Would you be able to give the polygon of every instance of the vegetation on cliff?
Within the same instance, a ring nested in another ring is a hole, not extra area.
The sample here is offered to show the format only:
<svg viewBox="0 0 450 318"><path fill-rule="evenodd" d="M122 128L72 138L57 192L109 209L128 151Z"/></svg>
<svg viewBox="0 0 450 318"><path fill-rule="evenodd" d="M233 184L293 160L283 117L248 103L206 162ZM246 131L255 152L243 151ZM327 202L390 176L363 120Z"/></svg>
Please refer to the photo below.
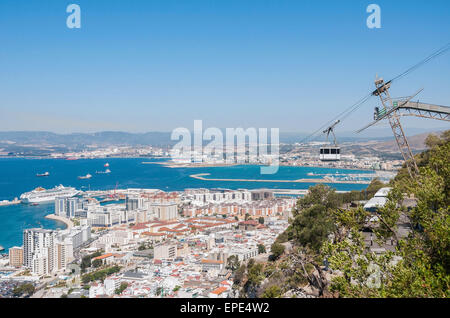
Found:
<svg viewBox="0 0 450 318"><path fill-rule="evenodd" d="M438 137L433 136L426 139L428 150L415 156L421 173L413 181L404 167L388 186L375 179L366 191L339 194L325 185L312 186L308 195L298 200L288 229L278 237L270 259L266 262L256 263L252 261L236 269L235 288L242 297L450 297L450 291L450 166L449 162L450 146L450 130ZM383 186L391 187L387 204L375 213L367 212L359 206L351 207L349 202L371 198ZM371 248L372 241L367 242L367 237L374 240L383 250Z"/></svg>

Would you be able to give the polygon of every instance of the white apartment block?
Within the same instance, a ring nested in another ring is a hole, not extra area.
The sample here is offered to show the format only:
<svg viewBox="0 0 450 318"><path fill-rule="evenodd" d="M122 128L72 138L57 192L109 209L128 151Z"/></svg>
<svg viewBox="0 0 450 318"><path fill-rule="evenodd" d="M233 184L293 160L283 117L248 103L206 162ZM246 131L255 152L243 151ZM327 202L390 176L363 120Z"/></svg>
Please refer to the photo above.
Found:
<svg viewBox="0 0 450 318"><path fill-rule="evenodd" d="M89 226L81 226L75 227L69 230L57 231L38 228L24 230L23 237L23 260L24 266L30 269L32 273L39 275L48 275L55 272L66 269L69 262L73 261L73 251L91 238L90 234L91 230Z"/></svg>
<svg viewBox="0 0 450 318"><path fill-rule="evenodd" d="M177 257L177 245L175 244L159 244L161 245L156 245L154 248L154 259L172 259Z"/></svg>

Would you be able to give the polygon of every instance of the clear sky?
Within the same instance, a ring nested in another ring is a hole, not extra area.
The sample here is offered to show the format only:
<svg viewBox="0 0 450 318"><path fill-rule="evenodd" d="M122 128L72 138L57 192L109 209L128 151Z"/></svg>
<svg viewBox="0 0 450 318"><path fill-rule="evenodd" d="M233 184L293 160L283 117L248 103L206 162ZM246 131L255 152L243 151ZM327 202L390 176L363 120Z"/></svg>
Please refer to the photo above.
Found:
<svg viewBox="0 0 450 318"><path fill-rule="evenodd" d="M201 1L187 0L130 0L126 1L100 0L0 0L0 130L45 130L64 133L115 130L136 132L170 131L178 126L192 128L194 119L203 119L205 127L276 127L289 132L310 132L374 89L373 81L377 73L387 79L392 78L450 41L450 0L369 1L349 0L332 1L242 0ZM392 89L393 95L404 96L424 87L420 100L450 106L450 53L447 53L398 82ZM375 99L343 122L341 130L353 130L371 121ZM366 25L366 8L371 2L381 6L382 29L368 29ZM81 7L81 29L67 29L66 24L66 6L74 2ZM416 121L412 125L444 126L444 122Z"/></svg>

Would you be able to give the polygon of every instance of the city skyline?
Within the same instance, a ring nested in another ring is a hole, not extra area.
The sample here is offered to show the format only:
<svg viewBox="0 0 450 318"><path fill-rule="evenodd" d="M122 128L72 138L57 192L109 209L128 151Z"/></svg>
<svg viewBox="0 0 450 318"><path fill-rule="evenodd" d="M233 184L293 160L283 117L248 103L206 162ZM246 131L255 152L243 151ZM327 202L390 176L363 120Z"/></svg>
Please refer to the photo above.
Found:
<svg viewBox="0 0 450 318"><path fill-rule="evenodd" d="M277 127L286 132L312 132L373 89L375 74L390 79L449 42L450 21L446 18L450 8L448 1L433 1L430 5L422 3L376 1L382 11L382 29L367 29L367 2L338 3L329 1L302 3L295 1L227 2L197 1L186 3L175 1L135 2L131 5L108 1L75 1L81 7L82 29L68 29L65 24L68 14L65 9L70 2L40 1L3 1L0 5L0 39L4 44L0 54L2 58L0 123L1 131L40 130L62 133L108 131L144 132L149 131L170 131L178 127L191 128L195 119L202 119L211 127ZM392 93L401 96L409 95L423 87L420 100L448 106L450 99L448 72L450 60L447 54L429 63L393 86ZM340 131L353 131L355 122L365 124L371 120L377 101L372 99L341 124ZM437 124L432 121L420 121L420 127L431 128Z"/></svg>

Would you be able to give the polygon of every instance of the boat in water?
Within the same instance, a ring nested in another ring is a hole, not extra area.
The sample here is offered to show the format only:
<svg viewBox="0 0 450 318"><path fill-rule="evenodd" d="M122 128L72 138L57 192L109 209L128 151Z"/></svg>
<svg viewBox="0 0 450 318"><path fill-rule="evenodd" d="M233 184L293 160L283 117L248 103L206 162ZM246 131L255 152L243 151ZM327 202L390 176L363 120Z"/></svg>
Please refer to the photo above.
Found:
<svg viewBox="0 0 450 318"><path fill-rule="evenodd" d="M79 176L78 179L88 179L92 178L92 175L90 174L88 174L84 176Z"/></svg>
<svg viewBox="0 0 450 318"><path fill-rule="evenodd" d="M4 247L0 245L0 252L4 251L6 249Z"/></svg>
<svg viewBox="0 0 450 318"><path fill-rule="evenodd" d="M39 173L35 175L38 177L46 177L50 175L49 172L44 172L46 173L39 174Z"/></svg>
<svg viewBox="0 0 450 318"><path fill-rule="evenodd" d="M109 167L109 163L107 163L103 166L105 167Z"/></svg>
<svg viewBox="0 0 450 318"><path fill-rule="evenodd" d="M50 202L54 201L56 197L73 197L81 192L72 187L65 187L61 185L51 189L47 189L40 187L37 188L32 191L22 194L20 197L21 202L30 204L37 203L41 203Z"/></svg>
<svg viewBox="0 0 450 318"><path fill-rule="evenodd" d="M106 171L96 171L96 174L107 174L111 173L111 170L109 169L104 170Z"/></svg>

